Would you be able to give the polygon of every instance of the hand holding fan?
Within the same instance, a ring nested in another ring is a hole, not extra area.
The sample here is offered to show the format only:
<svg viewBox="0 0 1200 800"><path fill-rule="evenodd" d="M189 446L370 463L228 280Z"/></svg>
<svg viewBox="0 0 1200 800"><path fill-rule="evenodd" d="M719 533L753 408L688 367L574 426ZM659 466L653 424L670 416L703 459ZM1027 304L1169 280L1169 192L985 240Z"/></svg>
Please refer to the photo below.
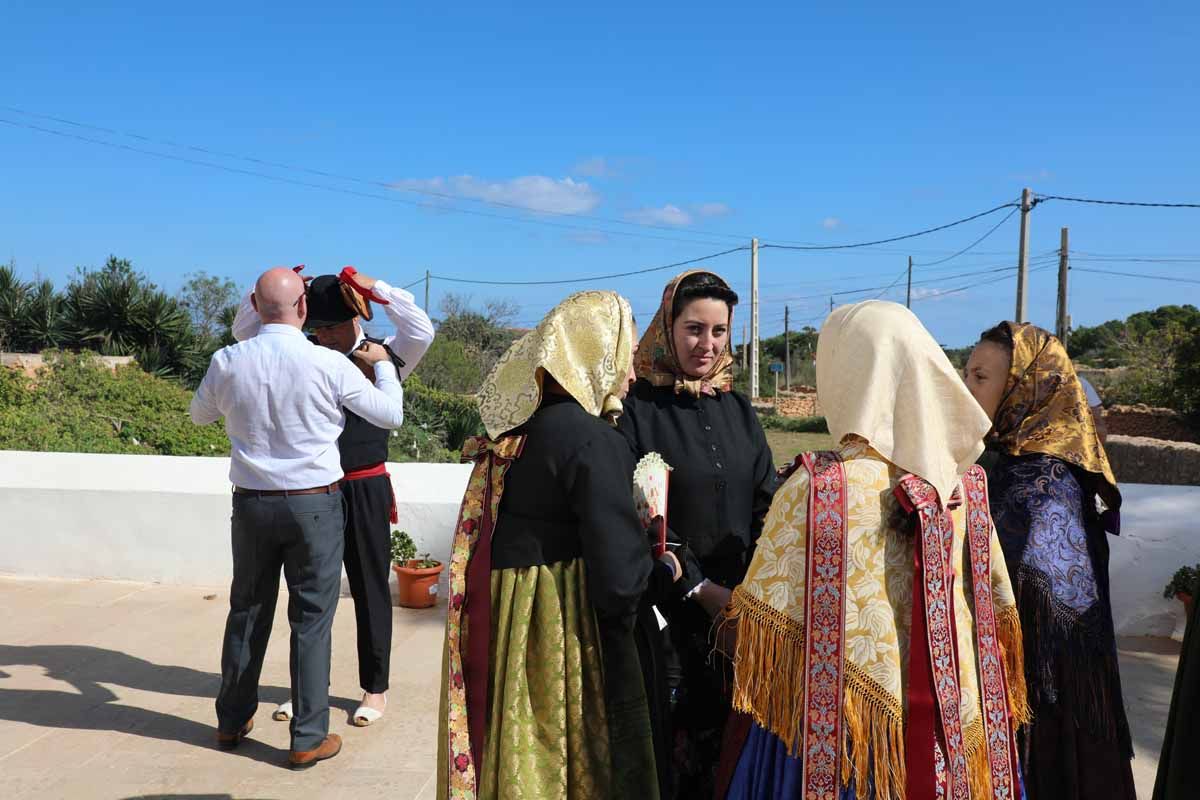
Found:
<svg viewBox="0 0 1200 800"><path fill-rule="evenodd" d="M667 505L670 467L657 452L652 452L645 455L636 466L634 473L634 493L635 505L643 527L648 529L657 517L660 521L657 540L653 550L656 559L666 551Z"/></svg>

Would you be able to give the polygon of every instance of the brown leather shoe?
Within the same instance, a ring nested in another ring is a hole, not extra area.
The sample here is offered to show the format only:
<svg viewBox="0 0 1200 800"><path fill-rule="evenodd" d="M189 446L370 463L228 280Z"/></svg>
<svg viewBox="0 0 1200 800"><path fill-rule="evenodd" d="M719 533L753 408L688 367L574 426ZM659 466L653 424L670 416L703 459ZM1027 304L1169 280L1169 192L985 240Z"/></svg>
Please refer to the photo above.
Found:
<svg viewBox="0 0 1200 800"><path fill-rule="evenodd" d="M291 751L289 759L292 769L302 769L314 766L317 762L330 759L337 755L342 748L342 738L336 734L329 734L317 749L306 751Z"/></svg>
<svg viewBox="0 0 1200 800"><path fill-rule="evenodd" d="M236 748L241 742L253 729L254 725L252 717L235 734L227 734L217 731L217 743L219 748L225 750L231 750Z"/></svg>

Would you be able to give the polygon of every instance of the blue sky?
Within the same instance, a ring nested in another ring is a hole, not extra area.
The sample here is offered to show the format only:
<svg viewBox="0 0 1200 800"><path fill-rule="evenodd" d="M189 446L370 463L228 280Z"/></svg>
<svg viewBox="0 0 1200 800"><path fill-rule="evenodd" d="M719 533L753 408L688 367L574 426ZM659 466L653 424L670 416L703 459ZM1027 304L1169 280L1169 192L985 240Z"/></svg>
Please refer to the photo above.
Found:
<svg viewBox="0 0 1200 800"><path fill-rule="evenodd" d="M1 3L0 119L283 179L273 180L0 124L0 258L64 284L77 265L96 265L115 252L172 290L197 269L248 283L266 266L305 262L314 273L352 264L400 285L433 274L499 280L544 280L619 272L681 261L760 240L830 244L870 241L939 225L1016 199L1024 185L1040 193L1122 200L1200 202L1200 8L1194 3L1064 3L976 8L869 3L819 9L800 4L470 4L410 5L203 4L183 13L160 4ZM785 303L797 321L819 317L833 292L891 284L912 254L919 265L949 256L1000 223L1005 211L941 233L882 247L834 253L760 252L763 334L780 331ZM1176 262L1075 261L1077 266L1188 278L1199 277L1200 243L1200 210L1110 208L1049 201L1032 211L1030 252L1037 267L1068 225L1073 249L1087 253L1176 258ZM944 344L965 345L984 327L1013 314L1015 277L950 296L923 296L1009 273L957 276L1016 264L1017 219L1014 215L968 255L916 270L916 311ZM1072 272L1071 308L1075 324L1090 324L1171 302L1200 302L1200 285ZM514 300L527 323L576 286L486 287L433 282L434 305L445 290ZM593 284L625 293L642 314L651 311L669 271ZM1056 270L1031 274L1031 319L1053 327ZM709 262L749 299L749 256L741 251ZM350 182L161 144L170 141L355 178ZM149 141L43 119L15 109L148 137ZM886 297L903 300L903 280Z"/></svg>

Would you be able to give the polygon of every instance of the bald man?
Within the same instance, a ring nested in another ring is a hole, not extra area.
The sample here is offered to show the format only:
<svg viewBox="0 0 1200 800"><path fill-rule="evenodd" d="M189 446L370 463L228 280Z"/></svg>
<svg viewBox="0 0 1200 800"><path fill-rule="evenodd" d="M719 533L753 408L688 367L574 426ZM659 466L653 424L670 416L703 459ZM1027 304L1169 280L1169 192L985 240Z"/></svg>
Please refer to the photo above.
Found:
<svg viewBox="0 0 1200 800"><path fill-rule="evenodd" d="M309 312L304 283L291 269L277 268L260 276L251 301L264 324L258 336L217 351L189 409L196 424L210 424L223 417L232 446L230 476L234 488L231 529L233 563L230 602L221 658L222 682L216 702L219 747L233 750L252 729L261 669L273 619L281 566L288 584L293 714L289 762L294 769L308 767L338 754L342 745L340 737L328 733L331 627L339 593L344 541L344 500L338 484L343 476L337 441L345 425L347 409L380 428L397 429L403 422L403 397L395 366L383 346L367 343L354 357L374 371L375 385L346 356L310 343L301 331Z"/></svg>

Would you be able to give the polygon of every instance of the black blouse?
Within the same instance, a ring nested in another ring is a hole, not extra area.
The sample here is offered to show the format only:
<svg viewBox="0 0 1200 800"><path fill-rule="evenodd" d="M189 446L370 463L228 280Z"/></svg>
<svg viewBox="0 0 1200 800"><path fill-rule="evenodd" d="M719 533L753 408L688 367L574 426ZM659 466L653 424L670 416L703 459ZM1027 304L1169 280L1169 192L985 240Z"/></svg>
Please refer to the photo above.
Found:
<svg viewBox="0 0 1200 800"><path fill-rule="evenodd" d="M761 533L776 485L774 463L763 429L748 399L735 391L697 397L684 393L676 394L673 387L656 387L640 379L627 397L619 426L637 456L658 451L671 467L668 502L668 523L674 538L687 544L700 561L707 578L731 586L742 579L751 549Z"/></svg>
<svg viewBox="0 0 1200 800"><path fill-rule="evenodd" d="M587 573L589 597L599 618L633 615L654 567L646 535L637 518L631 486L634 461L626 443L610 424L587 413L573 399L551 395L529 421L513 432L527 435L522 455L508 469L492 542L492 570L550 564L582 557Z"/></svg>

